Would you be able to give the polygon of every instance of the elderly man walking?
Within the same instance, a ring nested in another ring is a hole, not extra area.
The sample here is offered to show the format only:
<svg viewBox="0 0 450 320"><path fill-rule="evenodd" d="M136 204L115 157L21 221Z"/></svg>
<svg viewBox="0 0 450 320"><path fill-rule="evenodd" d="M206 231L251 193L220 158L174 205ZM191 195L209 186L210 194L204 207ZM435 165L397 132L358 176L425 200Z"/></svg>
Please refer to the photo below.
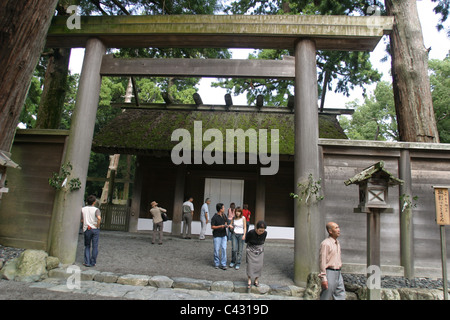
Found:
<svg viewBox="0 0 450 320"><path fill-rule="evenodd" d="M330 222L325 226L329 235L325 240L323 240L320 246L319 259L319 276L321 279L322 290L320 296L320 300L329 300L332 298L335 300L345 300L346 296L343 278L341 272L342 263L341 258L341 249L339 241L337 239L340 235L340 229L338 224L334 222Z"/></svg>

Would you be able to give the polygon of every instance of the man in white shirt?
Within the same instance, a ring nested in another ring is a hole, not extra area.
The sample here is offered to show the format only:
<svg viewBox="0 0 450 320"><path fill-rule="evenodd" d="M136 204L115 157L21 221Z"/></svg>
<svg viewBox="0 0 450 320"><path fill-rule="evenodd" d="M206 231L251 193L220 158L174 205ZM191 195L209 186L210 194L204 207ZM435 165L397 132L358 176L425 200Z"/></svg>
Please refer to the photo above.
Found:
<svg viewBox="0 0 450 320"><path fill-rule="evenodd" d="M182 218L183 224L183 238L186 239L191 239L191 226L194 212L193 199L192 197L189 197L187 201L183 203L183 214Z"/></svg>
<svg viewBox="0 0 450 320"><path fill-rule="evenodd" d="M201 208L200 218L201 224L201 229L199 237L200 240L204 240L205 238L206 228L209 221L209 205L211 202L211 201L208 197L205 201L205 202Z"/></svg>
<svg viewBox="0 0 450 320"><path fill-rule="evenodd" d="M99 234L101 219L101 213L99 209L95 206L96 202L96 198L93 194L87 197L87 206L83 207L81 211L82 215L82 219L84 236L85 251L84 256L84 265L87 267L93 267L96 265L96 261L98 253L98 246ZM92 245L92 251L90 250Z"/></svg>

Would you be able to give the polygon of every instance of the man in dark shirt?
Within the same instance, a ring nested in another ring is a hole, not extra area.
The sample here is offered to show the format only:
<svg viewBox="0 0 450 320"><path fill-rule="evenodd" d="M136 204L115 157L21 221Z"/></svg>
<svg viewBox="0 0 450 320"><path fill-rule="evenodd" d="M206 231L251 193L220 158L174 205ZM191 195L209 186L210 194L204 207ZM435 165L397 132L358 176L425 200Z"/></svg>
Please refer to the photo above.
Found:
<svg viewBox="0 0 450 320"><path fill-rule="evenodd" d="M226 270L227 258L226 254L227 242L227 238L226 231L228 227L227 222L227 218L224 213L225 209L223 203L218 203L216 206L217 213L213 217L211 220L211 226L213 235L214 247L214 264L216 269L220 267L221 269Z"/></svg>

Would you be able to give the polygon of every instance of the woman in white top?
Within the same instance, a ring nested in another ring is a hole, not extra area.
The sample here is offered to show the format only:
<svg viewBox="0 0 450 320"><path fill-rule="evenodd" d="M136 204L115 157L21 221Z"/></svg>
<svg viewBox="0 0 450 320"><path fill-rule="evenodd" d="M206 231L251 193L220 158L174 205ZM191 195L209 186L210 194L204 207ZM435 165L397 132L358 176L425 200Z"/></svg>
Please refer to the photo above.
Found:
<svg viewBox="0 0 450 320"><path fill-rule="evenodd" d="M227 218L227 222L230 227L231 225L231 223L234 218L235 214L236 206L235 208L235 203L231 203L230 206L229 210L228 208ZM233 229L227 229L227 241L231 241L231 235L233 231L231 230Z"/></svg>
<svg viewBox="0 0 450 320"><path fill-rule="evenodd" d="M232 220L231 225L233 229L233 233L231 233L232 249L232 257L230 267L234 267L237 271L240 267L241 259L243 250L246 232L246 220L242 213L242 208L236 207L235 214Z"/></svg>

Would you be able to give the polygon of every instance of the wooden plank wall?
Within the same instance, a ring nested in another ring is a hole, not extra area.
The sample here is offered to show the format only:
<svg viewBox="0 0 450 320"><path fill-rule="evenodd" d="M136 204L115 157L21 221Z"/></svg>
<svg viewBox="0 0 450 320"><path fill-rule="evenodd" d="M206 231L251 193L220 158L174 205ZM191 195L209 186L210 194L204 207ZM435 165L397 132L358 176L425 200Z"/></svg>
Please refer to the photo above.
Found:
<svg viewBox="0 0 450 320"><path fill-rule="evenodd" d="M143 176L140 212L139 218L151 218L149 213L151 201L156 200L162 208L167 208L169 220L173 218L173 206L176 178L176 166L171 162L170 158L158 158L146 156L139 156L139 164L142 168ZM248 203L252 214L254 211L256 186L255 182L257 169L250 166L238 166L192 165L187 168L186 173L183 198L190 196L194 197L194 221L199 221L200 209L203 204L204 198L204 194L205 178L244 179L244 202ZM215 203L210 206L215 209ZM224 205L228 207L229 203Z"/></svg>
<svg viewBox="0 0 450 320"><path fill-rule="evenodd" d="M413 196L417 196L416 206L413 210L414 238L414 257L416 262L416 266L432 266L437 268L441 268L440 261L440 244L439 227L436 222L435 203L433 185L450 185L450 153L444 154L436 152L424 152L411 152L412 163L411 161L412 181L413 181L412 190ZM450 244L449 238L447 235L447 248ZM447 259L450 257L448 254Z"/></svg>
<svg viewBox="0 0 450 320"><path fill-rule="evenodd" d="M287 226L291 227L294 226L294 201L290 195L294 190L294 168L292 162L281 162L278 173L276 175L266 176L266 189L265 220L268 225L275 226Z"/></svg>
<svg viewBox="0 0 450 320"><path fill-rule="evenodd" d="M9 192L3 195L0 207L0 243L5 246L47 250L47 241L51 220L55 190L49 186L48 180L54 172L59 172L63 153L68 132L59 130L39 131L33 129L34 135L30 130L26 133L18 129L12 149L12 160L20 165L22 169L8 169L7 177Z"/></svg>
<svg viewBox="0 0 450 320"><path fill-rule="evenodd" d="M173 208L175 184L176 180L176 168L170 160L165 158L143 157L139 157L139 166L141 166L142 178L142 190L140 202L140 218L151 218L151 214L149 212L151 208L150 202L157 201L159 206L168 210L168 216L171 220L173 216L172 208Z"/></svg>
<svg viewBox="0 0 450 320"><path fill-rule="evenodd" d="M385 162L386 167L394 176L399 177L399 164L401 149L410 149L412 176L412 195L419 197L413 210L414 238L414 254L416 267L427 267L440 268L440 255L439 230L435 221L435 209L432 185L450 185L450 144L438 147L429 144L419 145L403 143L381 143L344 141L321 139L322 159L322 185L325 197L322 203L324 227L321 231L323 238L327 236L324 224L329 221L340 223L343 258L346 263L366 264L366 214L352 212L359 202L357 185L344 186L344 181L352 177L357 173L381 160ZM256 199L256 180L259 170L256 166L235 166L225 165L220 166L192 165L187 167L184 191L184 196L190 195L194 196L195 220L199 220L199 212L204 199L204 178L244 179L244 202L248 203L253 214L251 223L254 223ZM271 226L294 227L293 209L294 201L289 195L294 189L293 160L282 159L278 175L266 176L265 221ZM168 158L143 157L142 165L146 166L144 177L140 218L148 218L149 202L155 199L169 210L169 219L172 215L176 173L176 168ZM389 203L395 212L381 215L381 265L400 265L400 243L399 186L389 188Z"/></svg>
<svg viewBox="0 0 450 320"><path fill-rule="evenodd" d="M358 185L345 186L344 181L371 165L381 160L385 161L386 167L394 176L399 177L398 169L401 149L403 147L410 150L412 183L412 195L418 197L418 201L412 201L416 206L413 210L414 253L415 267L425 267L440 268L440 254L439 229L435 220L435 206L432 185L450 185L450 148L436 149L416 146L411 148L406 144L378 144L374 146L363 147L357 144L353 145L331 145L327 144L323 146L324 178L324 221L335 221L341 226L341 240L343 258L346 263L366 263L366 215L362 213L354 213L352 209L358 206ZM381 215L381 265L400 265L400 241L399 186L389 188L389 204L394 209L394 213ZM449 239L446 246L450 245ZM324 227L324 237L326 236Z"/></svg>

